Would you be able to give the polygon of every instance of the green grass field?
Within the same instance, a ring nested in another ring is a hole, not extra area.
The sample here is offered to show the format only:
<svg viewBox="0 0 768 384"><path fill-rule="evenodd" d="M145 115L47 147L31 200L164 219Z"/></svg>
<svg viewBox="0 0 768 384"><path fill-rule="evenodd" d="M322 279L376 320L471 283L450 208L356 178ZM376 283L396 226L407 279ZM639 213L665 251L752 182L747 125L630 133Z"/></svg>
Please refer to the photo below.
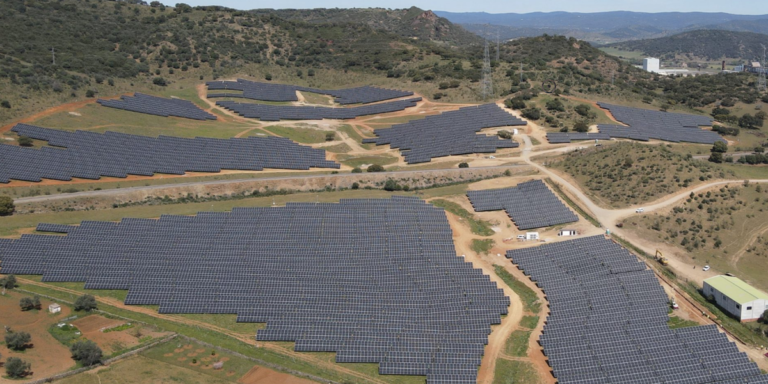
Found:
<svg viewBox="0 0 768 384"><path fill-rule="evenodd" d="M526 285L518 280L505 269L501 266L495 265L494 268L496 273L520 298L523 303L524 310L533 314L538 314L541 309L541 303L538 298L538 297L534 291Z"/></svg>
<svg viewBox="0 0 768 384"><path fill-rule="evenodd" d="M505 347L505 354L509 356L518 357L523 357L527 356L527 352L529 340L532 332L523 330L514 330L510 335L506 342Z"/></svg>
<svg viewBox="0 0 768 384"><path fill-rule="evenodd" d="M722 272L731 272L762 289L768 289L768 281L763 277L768 264L768 194L768 186L757 184L718 187L705 192L699 193L675 206L671 211L665 214L651 213L624 219L624 227L633 231L646 239L663 243L678 249L680 254L691 259L695 265L709 265Z"/></svg>
<svg viewBox="0 0 768 384"><path fill-rule="evenodd" d="M502 358L502 359L497 360L496 365L493 384L518 384L522 383L529 384L534 384L541 383L542 381L536 370L531 363L523 361L517 361L507 360Z"/></svg>
<svg viewBox="0 0 768 384"><path fill-rule="evenodd" d="M288 138L296 142L304 144L309 144L322 143L326 141L325 139L327 131L323 131L318 129L280 126L266 126L264 129L276 135Z"/></svg>
<svg viewBox="0 0 768 384"><path fill-rule="evenodd" d="M491 228L491 224L485 221L477 219L471 213L464 209L459 204L443 199L436 199L429 202L434 206L439 207L457 216L465 223L469 226L472 233L481 236L490 236L495 233Z"/></svg>
<svg viewBox="0 0 768 384"><path fill-rule="evenodd" d="M202 373L189 367L184 367L179 364L174 364L160 361L140 355L112 364L108 367L92 372L82 373L56 382L64 384L99 384L103 383L126 384L161 383L216 384L227 384L234 383L237 377L224 379L212 376L210 370Z"/></svg>

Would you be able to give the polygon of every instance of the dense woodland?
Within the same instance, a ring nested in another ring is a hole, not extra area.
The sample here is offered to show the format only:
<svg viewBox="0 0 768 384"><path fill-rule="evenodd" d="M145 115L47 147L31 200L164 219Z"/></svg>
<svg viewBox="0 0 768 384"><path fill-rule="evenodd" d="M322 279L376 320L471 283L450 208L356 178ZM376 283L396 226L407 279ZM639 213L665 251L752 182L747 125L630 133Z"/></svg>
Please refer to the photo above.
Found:
<svg viewBox="0 0 768 384"><path fill-rule="evenodd" d="M755 60L762 61L763 51L761 44L766 44L768 36L761 33L728 31L724 30L696 30L662 38L628 41L610 45L612 47L630 51L639 51L647 55L660 58L664 60L684 59L714 61L724 59L741 59L750 61Z"/></svg>

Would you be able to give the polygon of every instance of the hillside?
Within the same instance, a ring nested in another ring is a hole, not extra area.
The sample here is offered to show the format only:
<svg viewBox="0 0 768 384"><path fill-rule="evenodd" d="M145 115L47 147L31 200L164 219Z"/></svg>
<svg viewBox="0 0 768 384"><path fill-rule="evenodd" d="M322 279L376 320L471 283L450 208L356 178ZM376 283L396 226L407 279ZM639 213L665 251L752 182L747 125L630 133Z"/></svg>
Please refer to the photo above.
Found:
<svg viewBox="0 0 768 384"><path fill-rule="evenodd" d="M435 42L446 43L457 46L463 46L475 44L482 44L482 40L476 35L430 11L426 11L415 7L406 9L361 8L345 9L305 9L255 10L255 14L273 14L288 20L298 20L314 24L331 23L361 23L377 30L384 30L404 37Z"/></svg>
<svg viewBox="0 0 768 384"><path fill-rule="evenodd" d="M698 30L661 38L623 42L608 46L628 51L639 51L647 55L668 59L680 58L694 60L705 60L736 59L751 60L759 58L762 62L763 50L762 46L768 42L768 35L748 32L737 32L721 30Z"/></svg>

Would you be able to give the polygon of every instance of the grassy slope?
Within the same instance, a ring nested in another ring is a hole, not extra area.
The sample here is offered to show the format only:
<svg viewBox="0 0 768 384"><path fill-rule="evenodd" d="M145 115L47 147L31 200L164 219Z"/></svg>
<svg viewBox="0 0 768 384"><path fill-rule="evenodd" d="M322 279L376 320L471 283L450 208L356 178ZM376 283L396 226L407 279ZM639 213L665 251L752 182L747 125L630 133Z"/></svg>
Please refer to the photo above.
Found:
<svg viewBox="0 0 768 384"><path fill-rule="evenodd" d="M623 220L626 228L635 231L644 238L664 243L680 250L681 254L687 255L699 265L709 264L718 270L725 272L732 272L764 290L768 289L768 281L763 277L768 263L768 211L768 188L754 184L746 187L742 186L716 188L704 193L700 193L676 206L667 214L648 214Z"/></svg>

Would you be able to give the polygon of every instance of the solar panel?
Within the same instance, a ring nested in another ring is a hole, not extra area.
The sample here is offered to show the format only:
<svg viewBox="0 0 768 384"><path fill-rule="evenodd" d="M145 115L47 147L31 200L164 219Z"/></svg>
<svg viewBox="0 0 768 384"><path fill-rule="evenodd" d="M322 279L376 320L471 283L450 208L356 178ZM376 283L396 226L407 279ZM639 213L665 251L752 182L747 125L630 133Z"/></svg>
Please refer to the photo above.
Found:
<svg viewBox="0 0 768 384"><path fill-rule="evenodd" d="M206 83L209 90L228 91L224 92L208 93L207 98L227 97L232 98L244 98L253 100L283 102L298 101L297 91L307 92L333 96L336 102L343 105L352 104L365 104L398 98L412 96L413 92L388 89L366 86L354 88L334 90L328 90L290 85L249 81L241 78L236 81L211 81ZM243 93L231 92L238 91Z"/></svg>
<svg viewBox="0 0 768 384"><path fill-rule="evenodd" d="M44 281L85 282L85 289L128 289L126 305L159 305L160 313L191 313L238 314L238 322L265 322L267 326L255 335L260 341L293 341L297 351L337 352L336 362L378 362L380 374L423 375L431 383L474 383L492 324L499 324L511 302L489 277L456 255L451 229L443 210L411 196L386 199L343 200L338 203L290 203L283 207L236 208L231 212L202 212L195 216L162 215L159 219L124 219L120 222L85 222L68 229L65 236L24 235L18 240L0 239L0 274L41 274Z"/></svg>
<svg viewBox="0 0 768 384"><path fill-rule="evenodd" d="M417 105L421 98L414 98L410 99L383 103L344 108L321 107L307 106L290 106L247 103L241 103L230 101L218 101L216 105L232 111L246 118L257 118L263 121L298 120L347 119L354 119L361 116L389 113L403 110Z"/></svg>
<svg viewBox="0 0 768 384"><path fill-rule="evenodd" d="M103 134L85 131L70 132L22 124L18 124L11 129L21 136L47 141L50 146L37 149L0 144L0 182L7 183L11 180L40 181L44 178L67 181L76 178L98 179L102 177L126 177L130 174L135 175L151 176L157 173L176 174L180 175L190 171L203 172L219 172L223 169L260 171L266 168L307 170L311 167L340 169L340 164L327 160L325 150L302 146L285 138L271 137L255 137L226 139L198 138L191 139L165 136L151 137L109 132Z"/></svg>
<svg viewBox="0 0 768 384"><path fill-rule="evenodd" d="M635 256L617 244L600 235L580 239L509 251L505 254L543 290L549 303L550 312L539 340L559 383L614 383L621 382L705 384L724 381L744 383L763 380L758 367L713 325L691 327L673 330L668 327L668 297L651 270Z"/></svg>
<svg viewBox="0 0 768 384"><path fill-rule="evenodd" d="M127 96L121 96L121 100L116 100L98 99L97 101L100 105L113 108L153 115L164 116L173 116L199 120L217 120L216 116L204 111L189 101L178 99L171 99L148 95L139 93L135 93L133 97Z"/></svg>

